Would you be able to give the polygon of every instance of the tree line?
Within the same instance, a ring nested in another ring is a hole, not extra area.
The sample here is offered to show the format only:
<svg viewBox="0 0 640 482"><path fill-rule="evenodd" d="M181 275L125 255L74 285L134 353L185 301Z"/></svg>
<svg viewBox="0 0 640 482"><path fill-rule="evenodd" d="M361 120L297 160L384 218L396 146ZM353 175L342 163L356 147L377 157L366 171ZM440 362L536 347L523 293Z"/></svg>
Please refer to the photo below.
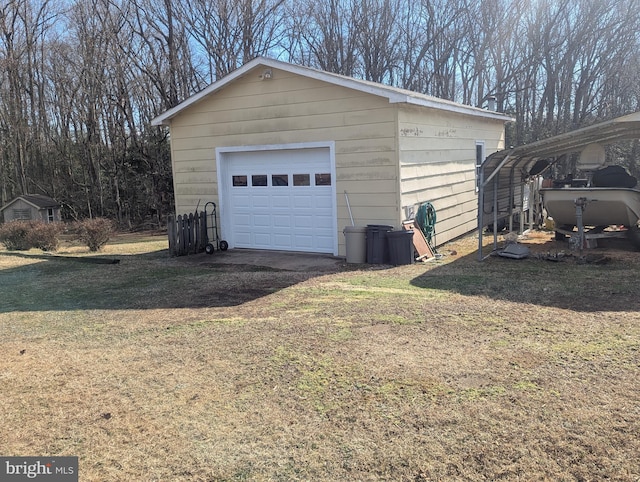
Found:
<svg viewBox="0 0 640 482"><path fill-rule="evenodd" d="M0 7L0 205L23 193L44 193L62 202L66 218L109 217L131 227L150 222L161 224L173 203L168 133L166 128L150 126L151 119L257 56L267 56L336 73L404 88L482 108L494 97L498 109L517 119L509 128L507 144L518 145L640 110L640 0L188 0L10 0ZM616 153L635 175L640 159L639 142L631 142Z"/></svg>

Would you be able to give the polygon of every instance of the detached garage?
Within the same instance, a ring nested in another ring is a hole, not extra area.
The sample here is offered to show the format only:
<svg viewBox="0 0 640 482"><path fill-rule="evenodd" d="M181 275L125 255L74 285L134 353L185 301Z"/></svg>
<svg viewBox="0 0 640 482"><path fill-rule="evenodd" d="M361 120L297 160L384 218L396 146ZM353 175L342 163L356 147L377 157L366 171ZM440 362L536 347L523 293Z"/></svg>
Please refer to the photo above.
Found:
<svg viewBox="0 0 640 482"><path fill-rule="evenodd" d="M477 189L477 167L488 154L504 148L504 123L513 119L503 114L467 106L408 91L259 57L153 120L152 124L170 126L172 164L177 214L190 212L212 200L219 208L221 237L229 243L229 247L326 253L345 255L343 228L351 225L351 215L357 225L386 224L398 227L424 202L431 202L437 212L436 239L437 245L476 229Z"/></svg>

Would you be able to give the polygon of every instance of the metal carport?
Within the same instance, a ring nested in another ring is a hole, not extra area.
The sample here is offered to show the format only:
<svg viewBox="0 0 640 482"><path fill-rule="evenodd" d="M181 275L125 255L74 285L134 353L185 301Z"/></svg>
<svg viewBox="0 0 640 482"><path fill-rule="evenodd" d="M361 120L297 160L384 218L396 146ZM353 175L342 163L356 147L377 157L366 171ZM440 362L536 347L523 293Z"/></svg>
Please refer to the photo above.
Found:
<svg viewBox="0 0 640 482"><path fill-rule="evenodd" d="M484 260L482 233L485 227L493 223L494 249L497 249L497 233L498 221L507 218L511 224L514 214L520 214L523 221L525 211L531 207L531 197L527 193L534 193L530 188L539 174L566 155L582 151L589 144L597 143L607 145L623 140L640 139L640 111L625 116L524 145L496 152L488 156L479 168L478 216L479 246L479 260ZM529 215L531 225L533 221Z"/></svg>

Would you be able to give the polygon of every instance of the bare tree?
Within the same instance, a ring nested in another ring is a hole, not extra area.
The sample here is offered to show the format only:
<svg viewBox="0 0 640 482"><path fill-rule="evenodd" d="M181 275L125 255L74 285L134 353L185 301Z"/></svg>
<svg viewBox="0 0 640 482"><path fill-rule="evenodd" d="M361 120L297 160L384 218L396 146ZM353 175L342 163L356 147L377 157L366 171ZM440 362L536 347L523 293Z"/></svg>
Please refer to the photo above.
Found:
<svg viewBox="0 0 640 482"><path fill-rule="evenodd" d="M208 83L212 82L258 56L264 56L274 52L284 35L283 27L284 17L284 0L196 0L182 5L181 10L185 22L185 26L190 36L201 49L202 64L206 65Z"/></svg>
<svg viewBox="0 0 640 482"><path fill-rule="evenodd" d="M169 0L134 0L130 2L123 2L118 6L135 37L131 42L121 45L130 61L148 78L156 92L163 101L165 109L171 108L200 88L203 84L192 62L192 51L185 28L184 22L177 7Z"/></svg>
<svg viewBox="0 0 640 482"><path fill-rule="evenodd" d="M295 50L290 49L291 60L332 72L349 76L355 75L358 67L357 47L358 43L357 33L353 27L357 22L359 15L358 2L354 0L329 0L325 2L318 2L314 0L302 0L296 4L295 12L291 12L292 23L289 27L295 39Z"/></svg>
<svg viewBox="0 0 640 482"><path fill-rule="evenodd" d="M419 3L406 5L400 12L402 19L402 35L405 51L402 68L401 87L443 97L454 100L456 88L456 71L455 64L457 57L460 53L460 44L463 34L457 27L461 18L461 9L463 5L459 1L433 0L426 0Z"/></svg>
<svg viewBox="0 0 640 482"><path fill-rule="evenodd" d="M361 60L363 75L365 79L376 82L393 84L395 80L395 74L401 61L401 40L397 14L403 7L401 0L361 0L358 15L353 26L357 37L357 51Z"/></svg>
<svg viewBox="0 0 640 482"><path fill-rule="evenodd" d="M8 162L4 162L3 172L2 201L6 200L7 192L27 193L35 183L31 171L42 167L43 160L42 147L46 139L43 135L48 125L46 108L43 102L44 96L44 80L40 75L43 58L43 46L47 31L51 28L55 15L49 8L49 1L11 0L0 9L0 58L2 86L6 81L7 89L0 87L1 102L0 107L0 127L7 139L4 149Z"/></svg>

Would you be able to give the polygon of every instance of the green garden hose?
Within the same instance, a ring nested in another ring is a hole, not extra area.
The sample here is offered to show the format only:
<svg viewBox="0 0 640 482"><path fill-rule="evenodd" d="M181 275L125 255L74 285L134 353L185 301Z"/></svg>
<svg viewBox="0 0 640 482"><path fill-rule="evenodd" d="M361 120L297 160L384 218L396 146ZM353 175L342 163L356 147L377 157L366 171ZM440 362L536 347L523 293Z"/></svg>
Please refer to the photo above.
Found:
<svg viewBox="0 0 640 482"><path fill-rule="evenodd" d="M434 248L435 238L435 226L437 218L436 215L436 211L433 205L429 202L424 202L419 206L415 220L423 233L430 247Z"/></svg>

